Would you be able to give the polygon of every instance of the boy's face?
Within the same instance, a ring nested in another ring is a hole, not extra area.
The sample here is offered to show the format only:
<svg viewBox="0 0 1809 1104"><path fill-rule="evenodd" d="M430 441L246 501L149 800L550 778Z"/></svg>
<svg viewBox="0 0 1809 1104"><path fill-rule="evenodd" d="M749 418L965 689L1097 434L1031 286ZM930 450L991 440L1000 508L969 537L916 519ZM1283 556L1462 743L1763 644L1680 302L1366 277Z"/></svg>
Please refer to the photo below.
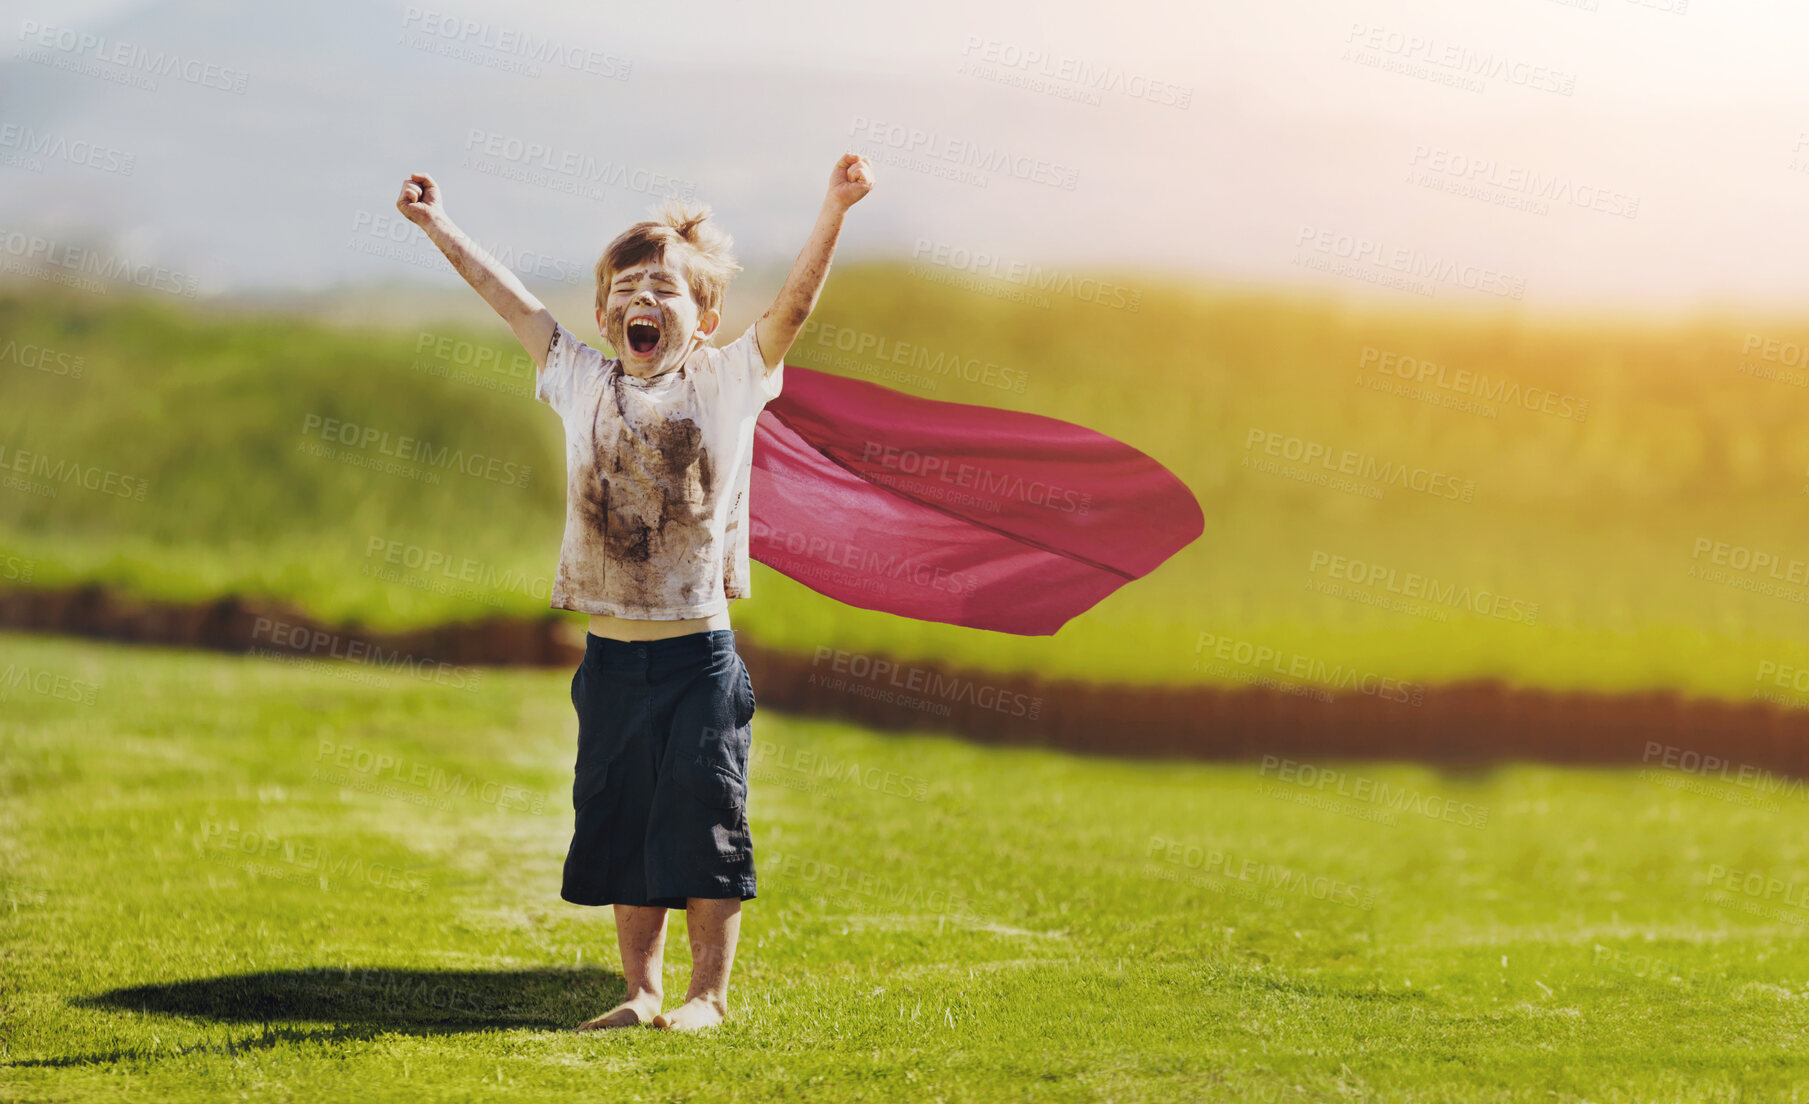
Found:
<svg viewBox="0 0 1809 1104"><path fill-rule="evenodd" d="M605 300L596 310L600 332L616 352L625 373L646 379L676 369L696 348L705 343L719 322L718 311L701 311L691 293L683 263L677 256L644 262L610 274Z"/></svg>

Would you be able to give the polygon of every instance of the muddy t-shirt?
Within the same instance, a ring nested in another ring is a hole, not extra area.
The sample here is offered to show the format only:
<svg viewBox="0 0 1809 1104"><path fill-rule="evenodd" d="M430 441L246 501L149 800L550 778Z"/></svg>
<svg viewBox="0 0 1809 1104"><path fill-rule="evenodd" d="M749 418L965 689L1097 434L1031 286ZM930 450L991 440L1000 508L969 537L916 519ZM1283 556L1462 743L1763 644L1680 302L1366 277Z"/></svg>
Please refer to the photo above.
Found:
<svg viewBox="0 0 1809 1104"><path fill-rule="evenodd" d="M678 367L650 380L624 373L619 358L607 358L557 323L535 393L561 416L566 436L567 485L565 530L551 596L551 607L640 619L682 619L725 612L729 600L749 595L747 504L756 418L765 404L781 392L783 365L766 374L753 323L728 346L700 346Z"/></svg>

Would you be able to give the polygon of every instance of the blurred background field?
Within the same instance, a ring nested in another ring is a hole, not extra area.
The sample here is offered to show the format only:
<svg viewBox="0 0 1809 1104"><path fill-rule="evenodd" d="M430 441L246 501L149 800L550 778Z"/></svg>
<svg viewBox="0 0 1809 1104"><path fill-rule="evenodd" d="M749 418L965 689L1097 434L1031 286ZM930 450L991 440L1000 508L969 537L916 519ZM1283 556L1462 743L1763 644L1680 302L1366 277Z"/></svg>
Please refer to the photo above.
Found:
<svg viewBox="0 0 1809 1104"><path fill-rule="evenodd" d="M1325 296L1109 276L1142 291L1135 311L1055 294L1031 303L938 282L911 265L839 264L787 363L866 378L923 397L1031 411L1081 423L1135 445L1175 471L1200 499L1207 526L1199 541L1049 638L1022 638L896 618L832 602L756 563L753 598L735 605L736 626L764 644L806 651L829 646L1061 677L1134 683L1199 682L1202 633L1423 683L1494 677L1519 686L1611 690L1667 687L1727 699L1800 696L1758 673L1797 663L1809 585L1743 590L1766 575L1714 567L1700 541L1809 561L1803 510L1809 503L1809 393L1789 350L1809 346L1809 320L1699 314L1675 321L1365 307ZM0 550L14 562L5 583L52 587L93 580L152 597L201 599L230 594L288 599L317 617L387 629L495 615L542 616L561 533L564 476L558 420L532 398L533 363L475 296L463 322L354 326L311 319L304 311L199 310L156 298L62 294L42 283L14 282L0 299L0 446L143 480L144 500L63 484L53 497L11 483L0 492ZM329 419L499 459L529 473L525 483L446 471L434 484L309 453ZM1273 439L1439 472L1473 489L1469 502L1356 479L1382 493L1350 492L1251 467ZM865 335L1021 372L1022 392L837 348ZM1503 605L1413 602L1333 576L1346 560L1502 599ZM722 334L738 333L765 305L757 290L732 289ZM602 347L581 297L551 303L564 323Z"/></svg>

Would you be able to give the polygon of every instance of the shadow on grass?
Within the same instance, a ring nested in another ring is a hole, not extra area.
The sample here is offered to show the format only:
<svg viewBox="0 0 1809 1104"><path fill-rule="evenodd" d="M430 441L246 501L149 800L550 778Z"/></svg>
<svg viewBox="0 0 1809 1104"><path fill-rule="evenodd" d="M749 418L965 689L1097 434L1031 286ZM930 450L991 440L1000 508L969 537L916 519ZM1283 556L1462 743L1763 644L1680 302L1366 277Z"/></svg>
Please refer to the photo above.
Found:
<svg viewBox="0 0 1809 1104"><path fill-rule="evenodd" d="M105 1053L0 1061L0 1067L60 1067L165 1060L197 1054L233 1055L296 1043L365 1041L386 1033L434 1035L502 1029L567 1030L620 1002L625 988L621 974L597 968L496 971L443 971L364 967L272 971L122 988L72 1001L76 1006L140 1013L169 1014L221 1022L260 1025L257 1033L185 1045L124 1047Z"/></svg>
<svg viewBox="0 0 1809 1104"><path fill-rule="evenodd" d="M123 988L79 1000L81 1005L127 1011L164 1013L223 1021L267 1024L279 1022L325 1023L382 1030L460 1031L504 1028L567 1029L620 1001L625 988L620 974L602 969L565 969L437 971L353 966L264 972Z"/></svg>

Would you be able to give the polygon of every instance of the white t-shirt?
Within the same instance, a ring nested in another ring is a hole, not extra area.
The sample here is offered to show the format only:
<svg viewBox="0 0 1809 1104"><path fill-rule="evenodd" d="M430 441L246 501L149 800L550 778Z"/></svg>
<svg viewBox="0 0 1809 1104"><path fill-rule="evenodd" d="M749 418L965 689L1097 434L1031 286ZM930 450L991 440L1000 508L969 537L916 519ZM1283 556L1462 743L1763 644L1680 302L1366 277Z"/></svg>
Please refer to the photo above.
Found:
<svg viewBox="0 0 1809 1104"><path fill-rule="evenodd" d="M767 402L781 394L783 364L767 375L753 324L728 346L701 345L678 367L648 381L623 373L619 358L607 358L557 323L535 393L561 416L566 436L567 485L565 530L551 596L551 607L637 619L684 619L726 612L729 600L749 595L747 504L756 419Z"/></svg>

